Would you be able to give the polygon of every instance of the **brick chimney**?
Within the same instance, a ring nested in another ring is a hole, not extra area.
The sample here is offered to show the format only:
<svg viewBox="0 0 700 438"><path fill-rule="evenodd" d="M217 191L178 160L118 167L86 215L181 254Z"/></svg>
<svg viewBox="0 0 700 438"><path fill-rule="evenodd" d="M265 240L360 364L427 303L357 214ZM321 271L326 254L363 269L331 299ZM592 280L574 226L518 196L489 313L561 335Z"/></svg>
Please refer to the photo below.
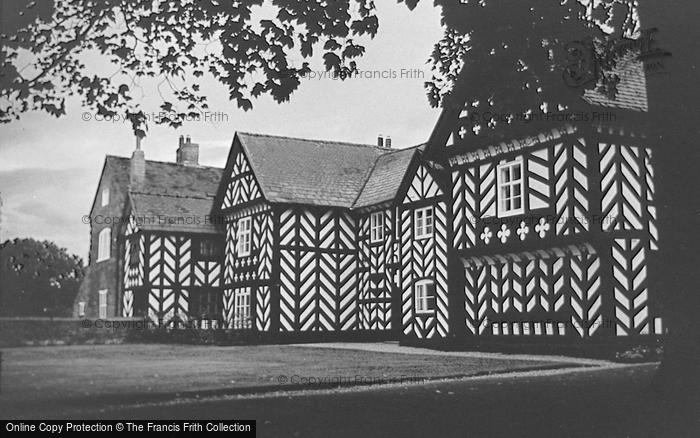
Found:
<svg viewBox="0 0 700 438"><path fill-rule="evenodd" d="M383 138L382 134L379 134L377 141L377 146L380 147L384 147L384 136Z"/></svg>
<svg viewBox="0 0 700 438"><path fill-rule="evenodd" d="M186 166L198 166L199 152L199 145L195 143L192 143L189 135L185 138L181 135L179 139L179 144L176 155L176 160L178 164Z"/></svg>
<svg viewBox="0 0 700 438"><path fill-rule="evenodd" d="M385 139L385 147L387 148L391 148L392 146L392 141L390 136L387 136Z"/></svg>
<svg viewBox="0 0 700 438"><path fill-rule="evenodd" d="M144 184L145 180L145 155L143 150L141 150L141 139L138 135L136 138L136 148L133 153L130 162L130 184L131 188L135 188Z"/></svg>

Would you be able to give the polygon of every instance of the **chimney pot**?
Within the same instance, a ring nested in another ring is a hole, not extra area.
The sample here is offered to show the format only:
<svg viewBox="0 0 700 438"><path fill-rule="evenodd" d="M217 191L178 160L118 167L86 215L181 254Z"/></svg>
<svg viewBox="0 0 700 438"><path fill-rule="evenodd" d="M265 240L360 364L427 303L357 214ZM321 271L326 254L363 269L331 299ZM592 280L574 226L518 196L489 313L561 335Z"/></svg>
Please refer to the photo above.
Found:
<svg viewBox="0 0 700 438"><path fill-rule="evenodd" d="M392 141L390 136L387 136L385 140L385 147L387 148L391 148L392 146Z"/></svg>
<svg viewBox="0 0 700 438"><path fill-rule="evenodd" d="M382 147L384 146L384 139L382 135L383 134L379 134L377 141L377 146Z"/></svg>
<svg viewBox="0 0 700 438"><path fill-rule="evenodd" d="M145 181L145 175L146 171L145 156L144 151L140 147L141 138L137 135L136 142L136 148L134 151L130 160L130 168L129 179L131 188L137 188L143 185Z"/></svg>
<svg viewBox="0 0 700 438"><path fill-rule="evenodd" d="M187 135L184 143L181 136L180 144L176 152L176 162L181 165L188 166L198 166L199 152L199 145L191 142L191 139L189 135Z"/></svg>

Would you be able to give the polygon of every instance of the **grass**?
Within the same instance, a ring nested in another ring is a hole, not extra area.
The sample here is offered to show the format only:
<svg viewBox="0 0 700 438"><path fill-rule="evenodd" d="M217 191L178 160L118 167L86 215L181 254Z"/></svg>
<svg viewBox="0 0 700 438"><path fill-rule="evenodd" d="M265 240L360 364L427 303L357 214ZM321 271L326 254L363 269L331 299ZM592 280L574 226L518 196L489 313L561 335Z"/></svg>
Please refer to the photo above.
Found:
<svg viewBox="0 0 700 438"><path fill-rule="evenodd" d="M230 347L146 344L120 344L114 345L27 347L4 349L3 354L0 411L31 417L33 407L129 403L168 399L187 396L256 392L290 389L312 389L356 382L358 375L363 382L377 382L430 379L511 371L526 369L560 367L568 364L521 360L420 355L275 345Z"/></svg>

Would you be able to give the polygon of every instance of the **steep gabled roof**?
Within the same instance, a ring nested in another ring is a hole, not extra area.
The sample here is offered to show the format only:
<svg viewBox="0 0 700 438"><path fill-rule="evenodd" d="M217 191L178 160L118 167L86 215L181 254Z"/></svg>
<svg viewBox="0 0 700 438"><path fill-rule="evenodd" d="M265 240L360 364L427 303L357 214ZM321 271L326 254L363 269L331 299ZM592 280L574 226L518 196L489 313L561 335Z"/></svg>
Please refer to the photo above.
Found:
<svg viewBox="0 0 700 438"><path fill-rule="evenodd" d="M587 90L584 92L583 99L590 104L605 107L625 109L646 112L648 108L646 77L645 67L643 61L639 60L639 53L630 51L616 61L612 73L616 74L620 79L617 85L617 92L614 99L611 98L595 90Z"/></svg>
<svg viewBox="0 0 700 438"><path fill-rule="evenodd" d="M646 73L643 61L639 60L639 53L630 51L617 60L612 72L616 74L620 79L617 85L617 92L615 98L611 99L605 95L594 90L585 90L580 99L585 109L596 110L600 108L613 108L624 110L630 114L642 114L648 112L648 101ZM442 110L434 127L427 143L426 155L442 162L445 158L445 146L453 130L459 121L469 95L470 87L479 86L466 81L467 71L465 66L455 81L452 91L444 97L441 103ZM475 135L466 149L476 150L492 141L486 137L479 138ZM534 135L536 128L532 125L525 125L525 130L530 130ZM505 127L501 132L508 132ZM587 109L586 104L592 105Z"/></svg>
<svg viewBox="0 0 700 438"><path fill-rule="evenodd" d="M278 203L290 203L348 208L352 207L366 183L378 158L397 151L371 145L264 135L238 132L236 136L241 145L264 195L269 202Z"/></svg>
<svg viewBox="0 0 700 438"><path fill-rule="evenodd" d="M216 192L222 173L222 169L208 166L185 166L175 163L146 160L146 171L144 185L138 191L144 193L151 193L168 194L184 196L213 196ZM119 187L126 191L129 183L130 159L126 157L111 156L107 155L105 165L113 169L113 173L117 179Z"/></svg>
<svg viewBox="0 0 700 438"><path fill-rule="evenodd" d="M210 220L214 195L221 179L223 169L205 166L185 166L174 163L146 160L144 184L137 188L129 188L130 158L108 155L105 160L104 170L109 169L112 176L112 187L127 195L131 211L137 218L140 228L148 230L159 230L208 233L217 232L217 228Z"/></svg>
<svg viewBox="0 0 700 438"><path fill-rule="evenodd" d="M378 157L370 174L362 190L353 205L353 209L366 207L394 200L417 150L423 150L426 144L423 144L409 148L386 153Z"/></svg>

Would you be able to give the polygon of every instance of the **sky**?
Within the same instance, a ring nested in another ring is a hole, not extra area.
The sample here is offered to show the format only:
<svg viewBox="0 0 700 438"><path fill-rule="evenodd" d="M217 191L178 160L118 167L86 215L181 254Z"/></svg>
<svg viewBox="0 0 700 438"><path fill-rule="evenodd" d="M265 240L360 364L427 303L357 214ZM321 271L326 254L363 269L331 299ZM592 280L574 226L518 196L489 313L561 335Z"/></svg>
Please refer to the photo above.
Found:
<svg viewBox="0 0 700 438"><path fill-rule="evenodd" d="M226 90L212 78L202 84L209 96L210 120L186 122L178 129L150 124L147 138L141 142L148 160L174 161L179 135L189 135L200 147L200 164L223 168L235 131L375 144L379 134L391 136L393 147L402 148L426 141L438 116L438 110L430 107L422 84L431 77L427 61L434 44L442 35L439 10L425 0L412 12L397 2L383 1L377 3L380 28L376 37L365 42L366 54L358 63L362 71L380 72L343 81L316 77L305 78L288 103L278 104L266 97L254 101L252 110L245 112L228 100ZM94 197L105 155L130 156L135 146L135 139L128 123L94 120L94 116L76 100L68 100L65 116L58 119L39 112L25 113L20 120L0 126L0 196L3 204L0 211L0 242L18 237L52 240L74 254L87 258L90 226L82 223L82 216L88 214ZM160 102L157 86L146 86L140 96L144 111L157 113ZM322 71L321 60L315 59L312 69Z"/></svg>

